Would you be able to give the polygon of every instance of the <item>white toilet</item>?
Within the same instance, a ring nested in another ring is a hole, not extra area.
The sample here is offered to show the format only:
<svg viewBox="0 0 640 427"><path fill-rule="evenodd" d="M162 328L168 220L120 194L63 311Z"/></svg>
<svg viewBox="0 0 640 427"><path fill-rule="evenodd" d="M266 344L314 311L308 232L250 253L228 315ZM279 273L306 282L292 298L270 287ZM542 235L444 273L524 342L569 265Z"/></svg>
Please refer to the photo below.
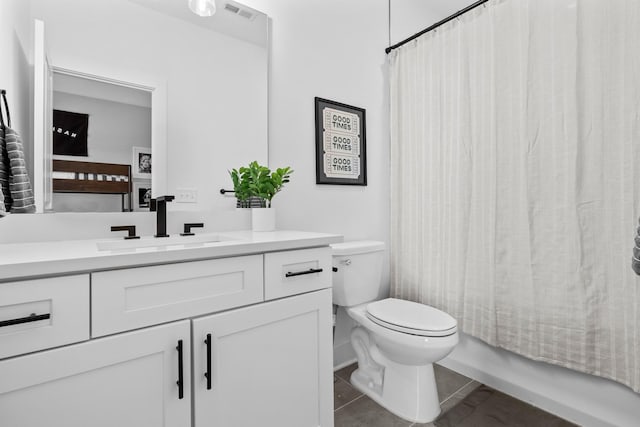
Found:
<svg viewBox="0 0 640 427"><path fill-rule="evenodd" d="M457 321L446 313L424 304L391 298L376 301L382 282L383 242L369 241L355 241L332 245L334 273L333 280L333 304L345 307L347 312L357 323L351 334L351 342L357 356L358 368L351 376L351 382L355 387L391 412L407 420L421 423L433 421L440 414L440 408L432 364L448 355L458 342Z"/></svg>

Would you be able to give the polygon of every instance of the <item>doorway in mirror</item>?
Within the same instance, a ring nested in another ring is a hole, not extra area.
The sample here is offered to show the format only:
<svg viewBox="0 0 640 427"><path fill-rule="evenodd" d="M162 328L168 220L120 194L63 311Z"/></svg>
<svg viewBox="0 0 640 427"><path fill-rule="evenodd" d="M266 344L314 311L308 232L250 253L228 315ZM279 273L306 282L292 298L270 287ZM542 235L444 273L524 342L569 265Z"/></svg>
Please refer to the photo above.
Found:
<svg viewBox="0 0 640 427"><path fill-rule="evenodd" d="M103 78L82 76L54 70L52 98L53 120L52 126L53 138L52 151L53 164L52 175L52 211L57 212L100 212L133 211L132 192L134 187L151 188L151 134L152 124L151 91L129 84L110 82ZM145 173L139 172L141 152L145 155Z"/></svg>

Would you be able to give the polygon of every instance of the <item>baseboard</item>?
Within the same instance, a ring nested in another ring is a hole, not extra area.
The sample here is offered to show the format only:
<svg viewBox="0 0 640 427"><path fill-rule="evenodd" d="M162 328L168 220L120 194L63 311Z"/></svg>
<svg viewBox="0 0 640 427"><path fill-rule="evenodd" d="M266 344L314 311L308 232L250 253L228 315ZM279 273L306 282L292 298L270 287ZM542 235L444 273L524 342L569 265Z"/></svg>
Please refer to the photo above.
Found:
<svg viewBox="0 0 640 427"><path fill-rule="evenodd" d="M334 371L340 369L353 363L356 361L356 355L350 342L347 342L340 345L334 347L333 351L334 357L333 359Z"/></svg>
<svg viewBox="0 0 640 427"><path fill-rule="evenodd" d="M530 360L511 352L490 346L475 338L462 334L460 343L452 353L439 364L489 386L584 427L634 427L638 425L638 408L640 408L640 395L635 393L630 389L616 382L544 363Z"/></svg>
<svg viewBox="0 0 640 427"><path fill-rule="evenodd" d="M336 365L334 365L334 372L346 367L352 364L357 362L357 360L355 357L354 359L346 361L340 364Z"/></svg>

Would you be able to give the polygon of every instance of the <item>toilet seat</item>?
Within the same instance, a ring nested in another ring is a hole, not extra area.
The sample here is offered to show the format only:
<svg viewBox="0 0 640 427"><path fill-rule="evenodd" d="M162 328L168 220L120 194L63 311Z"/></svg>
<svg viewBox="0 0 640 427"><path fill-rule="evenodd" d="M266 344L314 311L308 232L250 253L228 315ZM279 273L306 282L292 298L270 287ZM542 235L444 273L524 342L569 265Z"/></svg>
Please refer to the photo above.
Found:
<svg viewBox="0 0 640 427"><path fill-rule="evenodd" d="M442 337L451 335L457 332L457 322L453 317L446 313L433 307L410 301L390 298L368 304L366 308L366 316L373 322L381 326L398 332L427 337Z"/></svg>

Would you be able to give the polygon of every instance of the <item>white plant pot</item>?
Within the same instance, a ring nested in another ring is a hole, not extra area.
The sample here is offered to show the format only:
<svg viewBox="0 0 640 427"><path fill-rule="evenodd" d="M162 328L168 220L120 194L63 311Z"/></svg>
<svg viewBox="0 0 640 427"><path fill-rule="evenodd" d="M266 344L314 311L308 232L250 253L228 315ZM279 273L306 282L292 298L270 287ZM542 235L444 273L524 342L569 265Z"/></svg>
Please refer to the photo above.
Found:
<svg viewBox="0 0 640 427"><path fill-rule="evenodd" d="M252 208L252 231L275 231L275 208Z"/></svg>

